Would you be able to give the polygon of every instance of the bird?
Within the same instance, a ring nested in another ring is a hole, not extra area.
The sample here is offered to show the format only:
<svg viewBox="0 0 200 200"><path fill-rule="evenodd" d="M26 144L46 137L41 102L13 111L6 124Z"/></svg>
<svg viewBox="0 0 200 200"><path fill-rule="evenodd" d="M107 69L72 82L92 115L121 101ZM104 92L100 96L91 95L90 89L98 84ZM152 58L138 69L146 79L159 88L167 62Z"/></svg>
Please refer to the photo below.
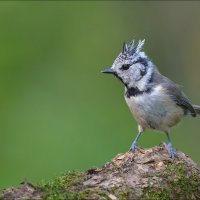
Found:
<svg viewBox="0 0 200 200"><path fill-rule="evenodd" d="M102 73L111 74L118 78L123 84L125 88L124 96L127 104L133 116L138 124L138 132L136 137L131 146L130 150L134 151L139 148L137 143L142 133L147 129L154 130L166 134L168 142L167 147L170 157L174 158L178 156L170 138L169 132L172 127L179 123L184 116L190 116L195 117L200 114L200 106L191 104L188 98L181 89L179 85L175 84L173 81L161 74L156 66L146 54L142 48L145 42L145 40L139 40L135 46L135 40L133 40L128 44L124 42L122 50L115 60L111 67L112 68L105 69L101 71Z"/></svg>

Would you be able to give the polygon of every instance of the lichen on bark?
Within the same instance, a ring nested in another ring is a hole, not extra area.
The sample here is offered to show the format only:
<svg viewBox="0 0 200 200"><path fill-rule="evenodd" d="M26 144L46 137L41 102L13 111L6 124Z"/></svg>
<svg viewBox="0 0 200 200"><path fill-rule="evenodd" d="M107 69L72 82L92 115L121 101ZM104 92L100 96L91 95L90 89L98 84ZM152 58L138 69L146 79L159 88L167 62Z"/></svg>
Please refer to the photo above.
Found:
<svg viewBox="0 0 200 200"><path fill-rule="evenodd" d="M109 162L105 164L102 168L93 168L83 172L69 172L47 182L42 183L36 186L28 183L23 183L17 188L9 188L3 191L2 192L1 199L45 199L49 200L54 199L109 199L113 200L118 199L143 199L141 200L152 199L164 200L171 199L200 199L200 170L197 166L196 163L183 153L178 150L178 158L173 159L169 158L169 155L165 146L161 145L150 149L139 149L134 152L128 152L123 154L119 154Z"/></svg>

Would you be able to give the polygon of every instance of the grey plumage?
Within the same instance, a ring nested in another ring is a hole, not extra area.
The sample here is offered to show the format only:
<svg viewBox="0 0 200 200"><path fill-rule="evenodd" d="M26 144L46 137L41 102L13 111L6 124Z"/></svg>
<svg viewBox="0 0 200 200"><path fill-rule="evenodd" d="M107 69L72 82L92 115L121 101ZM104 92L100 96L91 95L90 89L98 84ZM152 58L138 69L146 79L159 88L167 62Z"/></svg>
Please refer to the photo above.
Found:
<svg viewBox="0 0 200 200"><path fill-rule="evenodd" d="M186 95L181 91L180 87L173 82L169 79L168 78L163 76L157 72L157 75L155 72L153 81L154 86L157 85L161 84L163 88L167 89L166 90L166 93L171 97L173 101L175 101L177 105L183 108L186 113L186 114L190 114L194 117L195 117L197 113L196 113L194 108L190 103Z"/></svg>
<svg viewBox="0 0 200 200"><path fill-rule="evenodd" d="M175 157L176 153L173 148L169 135L169 129L175 125L181 120L183 116L190 115L194 117L198 114L200 114L200 106L192 105L189 101L187 97L181 90L179 86L169 79L161 74L156 67L152 62L142 50L145 40L141 40L136 47L133 40L128 46L125 42L122 51L115 60L111 68L101 72L112 74L122 81L125 87L125 93L124 93L126 102L131 112L138 123L138 127L139 132L131 147L131 150L135 150L137 147L137 142L142 132L146 129L154 129L166 133L168 140L169 154L170 152L171 157Z"/></svg>

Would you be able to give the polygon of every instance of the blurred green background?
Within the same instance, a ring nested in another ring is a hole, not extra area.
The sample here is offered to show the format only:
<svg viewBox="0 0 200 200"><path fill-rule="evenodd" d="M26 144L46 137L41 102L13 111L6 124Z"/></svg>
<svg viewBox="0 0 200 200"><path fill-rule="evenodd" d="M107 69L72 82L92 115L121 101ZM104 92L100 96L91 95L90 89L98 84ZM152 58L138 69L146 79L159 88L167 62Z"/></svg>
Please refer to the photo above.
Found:
<svg viewBox="0 0 200 200"><path fill-rule="evenodd" d="M137 131L137 124L133 119L123 98L123 85L113 77L101 74L100 70L111 66L112 62L121 50L123 41L130 42L132 38L139 39L146 38L145 51L158 67L162 73L181 85L193 103L200 104L200 12L200 2L97 2L71 2L67 1L57 2L38 1L32 2L9 1L11 2L0 2L0 159L0 188L16 185L25 179L36 183L43 179L47 180L67 170L83 170L90 167L101 166L118 153L127 151L136 135ZM199 147L200 135L200 118L193 118L187 117L176 127L172 129L171 134L174 146L187 154L200 164ZM151 147L157 145L162 141L166 141L165 135L154 132L146 131L139 141L141 147Z"/></svg>

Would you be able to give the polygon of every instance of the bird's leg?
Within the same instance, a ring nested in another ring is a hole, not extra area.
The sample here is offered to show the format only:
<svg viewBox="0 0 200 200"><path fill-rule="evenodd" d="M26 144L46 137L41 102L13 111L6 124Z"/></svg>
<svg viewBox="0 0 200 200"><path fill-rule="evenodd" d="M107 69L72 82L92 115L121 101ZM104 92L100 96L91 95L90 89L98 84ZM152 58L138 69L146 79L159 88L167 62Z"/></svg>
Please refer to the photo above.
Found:
<svg viewBox="0 0 200 200"><path fill-rule="evenodd" d="M142 133L143 132L139 131L136 137L131 146L130 150L133 151L137 149L138 148L137 143L137 142L139 138Z"/></svg>
<svg viewBox="0 0 200 200"><path fill-rule="evenodd" d="M166 132L167 137L168 141L168 145L166 146L168 146L168 150L171 158L177 157L177 155L176 151L175 151L173 146L168 132Z"/></svg>

